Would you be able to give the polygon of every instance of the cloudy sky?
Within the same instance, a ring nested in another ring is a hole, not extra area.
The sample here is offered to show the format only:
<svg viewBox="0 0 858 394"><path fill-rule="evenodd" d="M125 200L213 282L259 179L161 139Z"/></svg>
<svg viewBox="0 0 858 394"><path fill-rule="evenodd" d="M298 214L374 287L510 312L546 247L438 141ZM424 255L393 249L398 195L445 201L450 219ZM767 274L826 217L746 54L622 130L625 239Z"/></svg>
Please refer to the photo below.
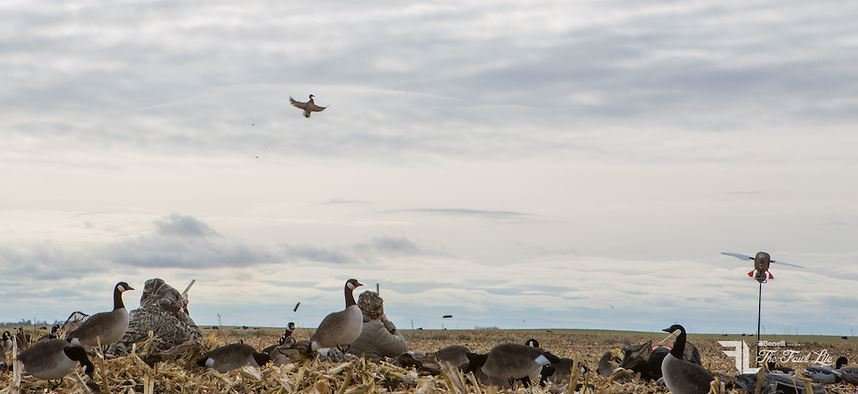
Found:
<svg viewBox="0 0 858 394"><path fill-rule="evenodd" d="M762 249L808 269L774 268L776 279L764 288L764 326L768 332L848 333L858 326L854 287L858 282L858 81L858 3L817 1L545 2L256 2L90 1L37 3L11 0L0 3L0 295L0 320L62 319L75 310L92 312L109 309L112 284L122 279L141 289L146 278L161 277L181 289L192 278L191 311L197 322L258 325L316 325L324 314L342 307L342 283L350 277L381 286L390 317L401 326L440 327L442 314L455 314L447 326L562 327L655 330L680 321L692 331L749 332L755 328L756 284L744 276L750 265L718 254L722 249L750 254ZM310 92L329 109L308 119L287 104L289 95L303 100ZM140 290L127 294L128 305L137 306Z"/></svg>

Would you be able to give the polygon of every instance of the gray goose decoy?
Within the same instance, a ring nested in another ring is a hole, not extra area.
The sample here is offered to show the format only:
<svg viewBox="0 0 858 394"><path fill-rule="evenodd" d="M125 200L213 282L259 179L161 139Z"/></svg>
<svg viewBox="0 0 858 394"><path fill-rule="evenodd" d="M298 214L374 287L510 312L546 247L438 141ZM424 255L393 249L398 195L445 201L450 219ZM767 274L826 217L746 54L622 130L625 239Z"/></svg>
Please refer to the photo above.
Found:
<svg viewBox="0 0 858 394"><path fill-rule="evenodd" d="M73 342L77 342L88 348L97 346L100 339L100 344L105 347L119 341L127 330L129 323L129 314L124 305L122 298L122 293L134 289L125 282L120 282L115 285L113 293L113 300L114 306L112 311L97 313L90 316L66 336L66 339Z"/></svg>
<svg viewBox="0 0 858 394"><path fill-rule="evenodd" d="M460 345L452 345L439 349L435 354L435 358L438 363L445 362L459 369L466 369L470 362L468 357L469 349Z"/></svg>
<svg viewBox="0 0 858 394"><path fill-rule="evenodd" d="M714 379L710 372L701 366L683 359L687 334L683 326L675 324L663 331L670 333L680 331L669 354L667 354L662 362L661 369L665 384L672 394L707 394L710 390L710 382Z"/></svg>
<svg viewBox="0 0 858 394"><path fill-rule="evenodd" d="M327 108L326 107L322 107L315 104L314 99L314 95L310 94L308 102L301 102L294 99L290 96L290 103L295 107L303 110L304 118L310 118L312 112L320 112Z"/></svg>
<svg viewBox="0 0 858 394"><path fill-rule="evenodd" d="M506 381L512 384L516 381L521 381L526 387L530 385L532 378L540 376L543 367L551 363L547 355L540 349L518 344L507 343L495 346L488 354L484 364L482 366L481 370L489 379L497 381Z"/></svg>
<svg viewBox="0 0 858 394"><path fill-rule="evenodd" d="M773 371L765 374L765 377L760 394L780 394L784 393L807 394L824 394L827 392L822 384L816 383L811 385L811 391L807 390L802 380L797 378L796 375ZM757 374L741 374L736 377L736 386L746 392L751 393L755 393L757 380Z"/></svg>
<svg viewBox="0 0 858 394"><path fill-rule="evenodd" d="M92 377L94 368L83 347L68 342L62 339L51 339L38 342L22 353L17 356L17 360L23 365L23 372L40 379L60 379L73 370L78 363L84 367L86 374Z"/></svg>
<svg viewBox="0 0 858 394"><path fill-rule="evenodd" d="M221 373L225 373L245 366L260 367L269 362L271 357L268 354L257 352L252 346L242 343L226 345L215 349L207 353L196 362L199 367L211 368Z"/></svg>
<svg viewBox="0 0 858 394"><path fill-rule="evenodd" d="M843 371L858 372L855 368L842 368L848 363L848 359L842 356L837 359L834 367L823 365L812 365L805 368L804 375L811 379L815 383L828 384L839 383L842 379Z"/></svg>
<svg viewBox="0 0 858 394"><path fill-rule="evenodd" d="M362 331L363 321L363 315L354 298L353 293L354 289L363 285L355 279L349 279L344 285L345 310L331 313L324 318L315 332L311 337L311 350L316 351L323 349L325 354L329 348L337 347L344 351L359 337Z"/></svg>

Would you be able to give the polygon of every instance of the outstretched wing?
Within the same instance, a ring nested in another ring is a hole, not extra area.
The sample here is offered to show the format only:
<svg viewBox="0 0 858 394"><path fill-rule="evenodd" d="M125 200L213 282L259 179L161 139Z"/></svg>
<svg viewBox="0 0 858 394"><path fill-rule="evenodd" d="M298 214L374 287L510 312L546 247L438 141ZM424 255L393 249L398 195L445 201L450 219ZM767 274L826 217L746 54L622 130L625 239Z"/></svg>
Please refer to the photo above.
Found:
<svg viewBox="0 0 858 394"><path fill-rule="evenodd" d="M777 260L773 260L770 262L779 264L780 265L788 266L796 268L806 268L800 265L788 263L781 261Z"/></svg>
<svg viewBox="0 0 858 394"><path fill-rule="evenodd" d="M314 104L309 104L309 105L307 109L310 111L315 112L320 112L327 108L325 107L318 106Z"/></svg>
<svg viewBox="0 0 858 394"><path fill-rule="evenodd" d="M290 104L297 108L304 110L308 109L307 108L307 104L306 102L302 102L295 100L290 96Z"/></svg>
<svg viewBox="0 0 858 394"><path fill-rule="evenodd" d="M754 257L742 254L729 252L721 252L722 256L723 255L729 256L741 259L747 259L754 260Z"/></svg>

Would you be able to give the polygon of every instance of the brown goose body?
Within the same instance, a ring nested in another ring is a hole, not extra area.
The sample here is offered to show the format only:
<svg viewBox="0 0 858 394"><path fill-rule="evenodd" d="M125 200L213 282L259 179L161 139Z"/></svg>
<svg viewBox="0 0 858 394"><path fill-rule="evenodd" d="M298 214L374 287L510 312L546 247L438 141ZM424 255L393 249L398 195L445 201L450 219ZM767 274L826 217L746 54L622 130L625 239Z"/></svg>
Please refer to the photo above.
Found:
<svg viewBox="0 0 858 394"><path fill-rule="evenodd" d="M507 343L496 346L488 353L487 358L481 369L489 378L503 380L533 378L538 376L543 366L551 364L540 349L518 344Z"/></svg>
<svg viewBox="0 0 858 394"><path fill-rule="evenodd" d="M467 367L470 361L468 357L469 349L460 345L452 345L439 349L435 354L435 358L439 363L444 362L448 363L459 369L463 369Z"/></svg>
<svg viewBox="0 0 858 394"><path fill-rule="evenodd" d="M71 344L65 340L59 339L51 339L37 342L22 353L17 356L18 361L23 365L23 371L28 374L40 379L59 379L63 377L73 370L78 363L84 366L87 374L92 375L93 366L88 358L84 349L80 346Z"/></svg>
<svg viewBox="0 0 858 394"><path fill-rule="evenodd" d="M107 346L120 340L128 328L129 322L129 314L123 303L122 294L124 291L133 290L126 282L119 282L114 289L114 307L112 311L97 313L90 316L85 320L75 329L67 334L66 339L80 344L86 347L93 347L98 346L99 342L103 346Z"/></svg>
<svg viewBox="0 0 858 394"><path fill-rule="evenodd" d="M225 373L245 366L260 367L269 361L270 357L266 354L257 352L252 346L241 343L226 345L215 349L207 353L197 361L198 365L204 367L213 369L221 373Z"/></svg>
<svg viewBox="0 0 858 394"><path fill-rule="evenodd" d="M311 346L312 350L325 349L340 346L349 346L359 337L362 331L363 321L363 315L360 309L354 300L353 291L356 287L363 286L356 279L349 279L344 286L345 309L338 312L331 313L324 318L317 329L311 337Z"/></svg>

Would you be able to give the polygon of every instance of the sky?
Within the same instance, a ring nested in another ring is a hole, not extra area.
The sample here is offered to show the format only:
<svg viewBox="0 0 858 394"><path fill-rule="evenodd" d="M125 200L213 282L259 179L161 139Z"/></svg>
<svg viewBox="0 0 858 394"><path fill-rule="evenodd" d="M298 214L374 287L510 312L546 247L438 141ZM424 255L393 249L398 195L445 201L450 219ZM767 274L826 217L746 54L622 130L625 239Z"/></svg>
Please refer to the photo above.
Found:
<svg viewBox="0 0 858 394"><path fill-rule="evenodd" d="M0 300L0 321L63 319L76 309L89 313L110 309L113 284L124 280L139 290L124 295L129 307L136 307L145 279L160 277L181 290L193 278L189 309L197 323L283 326L289 321L313 328L325 314L342 308L342 285L353 276L371 288L379 282L388 315L399 327L551 327L657 330L679 321L692 332L751 332L756 328L757 284L745 276L751 264L718 254L723 250L749 254L762 250L805 269L773 266L774 279L763 288L763 332L847 335L858 327L858 243L858 132L858 3L818 1L706 1L490 2L96 1L34 2L0 1ZM307 119L289 105L289 96L304 100L311 93L328 109Z"/></svg>

